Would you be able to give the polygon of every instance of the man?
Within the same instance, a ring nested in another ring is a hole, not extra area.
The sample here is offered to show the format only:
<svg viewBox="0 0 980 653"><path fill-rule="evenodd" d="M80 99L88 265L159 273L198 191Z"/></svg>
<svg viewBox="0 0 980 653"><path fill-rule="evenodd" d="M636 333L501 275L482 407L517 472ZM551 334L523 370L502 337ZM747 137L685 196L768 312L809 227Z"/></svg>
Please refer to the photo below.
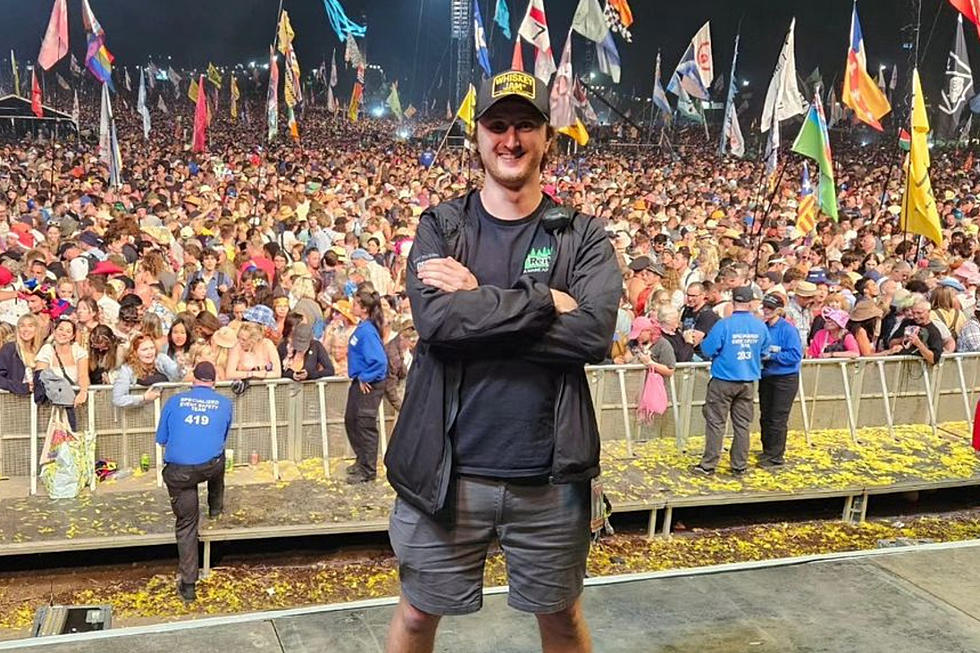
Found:
<svg viewBox="0 0 980 653"><path fill-rule="evenodd" d="M193 369L193 386L189 391L170 397L162 409L156 435L156 443L165 447L163 479L167 487L176 521L175 528L179 559L178 593L186 601L193 601L196 597L195 585L198 575L198 524L199 518L198 485L207 481L209 518L214 519L221 514L223 506L225 458L224 453L226 438L232 422L232 402L212 389L217 375L214 366L211 362L200 362Z"/></svg>
<svg viewBox="0 0 980 653"><path fill-rule="evenodd" d="M204 280L206 285L206 295L216 306L220 306L221 296L233 286L234 282L229 276L217 269L219 255L217 249L209 248L203 251L201 261L201 269L194 272L189 279L183 295L184 302L189 296L189 289L191 284L198 279Z"/></svg>
<svg viewBox="0 0 980 653"><path fill-rule="evenodd" d="M697 282L688 286L685 296L685 306L681 316L682 334L685 341L694 348L694 355L698 361L704 360L700 347L701 343L707 334L720 319L708 304L704 284Z"/></svg>
<svg viewBox="0 0 980 653"><path fill-rule="evenodd" d="M554 140L546 84L528 73L509 70L484 81L476 101L475 146L485 172L483 188L424 212L408 261L407 289L419 340L401 411L386 456L387 478L398 494L388 530L399 562L402 595L389 630L388 651L431 651L440 615L469 613L480 609L484 560L495 533L505 554L509 573L511 606L536 615L544 651L591 651L580 598L589 544L589 480L598 474L599 439L583 364L604 361L612 340L622 281L611 244L599 220L556 205L542 194L541 171Z"/></svg>
<svg viewBox="0 0 980 653"><path fill-rule="evenodd" d="M894 354L921 356L927 364L934 365L939 361L943 351L943 337L937 326L932 322L930 301L920 297L913 305L911 311L911 317L902 321L890 343L890 352Z"/></svg>
<svg viewBox="0 0 980 653"><path fill-rule="evenodd" d="M809 336L813 320L813 307L818 290L816 284L808 281L799 281L796 285L794 293L785 310L786 319L797 328L801 341L805 346L809 341Z"/></svg>
<svg viewBox="0 0 980 653"><path fill-rule="evenodd" d="M372 285L380 295L385 296L394 294L392 280L390 272L384 267L378 264L367 250L360 248L356 248L350 253L350 258L355 268L363 273L366 280L371 282Z"/></svg>
<svg viewBox="0 0 980 653"><path fill-rule="evenodd" d="M803 353L800 337L795 327L781 316L786 303L780 294L767 294L762 301L763 318L768 327L770 344L763 361L762 376L759 383L760 426L763 452L758 465L765 467L778 467L784 464L788 418L799 387L799 374Z"/></svg>
<svg viewBox="0 0 980 653"><path fill-rule="evenodd" d="M743 286L732 291L732 315L719 321L709 333L701 345L704 356L711 360L711 377L708 384L703 413L706 422L705 447L701 461L692 468L696 474L713 475L721 454L727 419L731 415L734 437L730 453L732 474L738 476L745 473L748 463L749 439L749 425L753 417L753 383L761 378L761 357L770 347L768 327L750 312L754 295L751 287Z"/></svg>
<svg viewBox="0 0 980 653"><path fill-rule="evenodd" d="M662 287L662 283L665 272L662 266L656 263L648 256L642 256L633 260L628 267L634 272L634 276L627 287L630 299L636 315L646 315L647 305L651 296Z"/></svg>

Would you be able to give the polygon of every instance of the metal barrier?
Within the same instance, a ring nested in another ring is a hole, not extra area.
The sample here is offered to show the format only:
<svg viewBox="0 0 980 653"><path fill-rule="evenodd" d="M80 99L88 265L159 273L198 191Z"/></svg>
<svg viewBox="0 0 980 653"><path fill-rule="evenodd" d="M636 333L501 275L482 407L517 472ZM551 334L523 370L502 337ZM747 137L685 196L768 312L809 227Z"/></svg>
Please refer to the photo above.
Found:
<svg viewBox="0 0 980 653"><path fill-rule="evenodd" d="M892 432L896 424L928 423L936 433L940 422L964 420L972 430L973 411L980 388L980 354L948 354L933 368L916 357L878 357L851 359L805 360L800 375L800 389L790 415L790 429L802 430L808 439L813 429L848 428L855 445L860 446L856 431L863 427L886 427ZM329 477L328 458L350 453L342 420L349 378L333 377L300 383L285 379L252 382L244 394L235 398L228 383L218 384L217 390L235 401L234 419L227 445L241 461L255 451L262 460L272 460L275 478L279 478L279 461L322 457L324 472ZM690 435L704 432L703 407L711 363L680 363L667 384L671 408L650 427L636 422L635 400L643 386L646 370L640 365L587 367L597 419L604 440L625 440L627 454L633 456L634 443L656 437L673 437L679 449L685 449ZM151 405L121 409L111 405L111 386L91 386L86 404L78 411L78 429L97 433L97 458L115 459L122 469L138 466L142 454L149 454L161 485L162 452L154 444L155 427L164 401L187 386L183 384L161 384L162 396ZM0 393L0 476L30 476L30 493L36 493L38 453L51 415L51 406L38 406L26 397ZM385 401L379 413L382 453L396 414Z"/></svg>

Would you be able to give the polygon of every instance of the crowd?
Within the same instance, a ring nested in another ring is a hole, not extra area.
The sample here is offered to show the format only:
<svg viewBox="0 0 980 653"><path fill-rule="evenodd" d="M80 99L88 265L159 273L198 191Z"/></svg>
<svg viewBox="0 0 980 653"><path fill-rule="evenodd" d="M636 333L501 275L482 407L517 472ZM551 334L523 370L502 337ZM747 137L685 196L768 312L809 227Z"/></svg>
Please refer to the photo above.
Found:
<svg viewBox="0 0 980 653"><path fill-rule="evenodd" d="M0 388L15 393L39 393L40 376L63 378L74 386L111 384L114 405L136 407L158 397L157 382L189 380L197 363L212 362L218 380L352 378L347 425L353 444L384 395L398 408L416 337L405 291L406 262L421 213L473 186L481 173L467 154L448 150L428 168L419 164L420 145L396 139L392 122L365 120L354 124L314 107L301 115L301 141L265 145L260 126L216 117L205 155L189 152L187 123L157 114L149 139L144 139L134 110L116 106L124 173L121 187L111 188L92 133L96 96L84 94L82 137L56 143L29 136L0 146ZM841 220L820 219L812 233L797 233L798 165L792 160L770 197L760 162L718 158L702 135L678 138L675 150L593 148L583 155L557 154L544 172L544 191L560 202L603 219L624 276L624 290L609 362L642 362L666 377L678 362L707 360L701 346L715 324L733 312L732 290L747 286L755 291L751 308L763 318L763 300L797 330L807 358L912 354L934 363L947 351L980 351L978 246L980 175L965 151L935 152L930 173L945 233L941 246L903 234L897 226L904 180L895 147L854 147L848 134L834 134ZM376 473L369 452L359 458L351 477L368 481ZM85 391L74 395L75 406L87 400Z"/></svg>

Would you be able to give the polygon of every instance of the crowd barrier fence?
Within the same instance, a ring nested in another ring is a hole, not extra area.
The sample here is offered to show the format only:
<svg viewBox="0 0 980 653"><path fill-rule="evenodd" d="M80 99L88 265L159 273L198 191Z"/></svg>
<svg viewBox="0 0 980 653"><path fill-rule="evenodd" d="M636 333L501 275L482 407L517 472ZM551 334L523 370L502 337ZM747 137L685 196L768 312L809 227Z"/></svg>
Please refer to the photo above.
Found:
<svg viewBox="0 0 980 653"><path fill-rule="evenodd" d="M861 446L856 434L861 427L885 427L892 433L897 424L928 424L936 435L942 422L965 421L971 430L980 381L980 354L948 354L935 366L927 366L919 357L874 357L850 359L805 360L801 370L798 394L790 415L789 428L803 431L808 441L814 429L847 428L855 446ZM286 379L255 381L237 398L226 383L218 384L217 391L234 399L234 419L227 445L240 463L256 452L261 460L272 461L274 477L280 478L279 462L322 457L324 473L329 476L328 458L351 453L345 434L343 416L349 379L333 377L299 383ZM636 420L636 399L643 386L646 370L641 365L604 365L586 367L600 431L604 440L625 440L627 455L634 455L634 444L653 438L674 438L678 449L686 449L690 435L705 432L702 413L711 363L681 363L667 382L670 405L666 413L647 426ZM90 386L87 401L77 412L79 430L96 434L96 457L116 460L120 469L137 468L143 454L148 454L161 486L162 449L154 444L155 428L165 399L187 388L186 384L161 384L162 396L150 405L121 409L111 405L111 386ZM0 392L0 477L30 476L30 494L37 493L38 456L51 413L51 405L37 405L29 398ZM380 443L382 454L396 414L386 400L379 411Z"/></svg>

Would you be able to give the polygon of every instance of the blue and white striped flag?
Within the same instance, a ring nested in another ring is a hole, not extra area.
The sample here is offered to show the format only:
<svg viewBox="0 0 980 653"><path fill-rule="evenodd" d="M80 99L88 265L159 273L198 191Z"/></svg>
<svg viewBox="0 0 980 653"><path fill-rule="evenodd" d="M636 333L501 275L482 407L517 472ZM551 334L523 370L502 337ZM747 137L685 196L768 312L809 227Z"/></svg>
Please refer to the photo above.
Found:
<svg viewBox="0 0 980 653"><path fill-rule="evenodd" d="M666 120L669 120L672 114L672 109L661 83L661 60L660 51L658 51L655 68L655 74L652 100L655 106L659 108L664 114Z"/></svg>
<svg viewBox="0 0 980 653"><path fill-rule="evenodd" d="M486 37L478 1L473 0L474 14L473 22L474 26L474 32L475 48L478 61L486 76L488 77L492 76L492 72L489 60L489 53L487 48Z"/></svg>

